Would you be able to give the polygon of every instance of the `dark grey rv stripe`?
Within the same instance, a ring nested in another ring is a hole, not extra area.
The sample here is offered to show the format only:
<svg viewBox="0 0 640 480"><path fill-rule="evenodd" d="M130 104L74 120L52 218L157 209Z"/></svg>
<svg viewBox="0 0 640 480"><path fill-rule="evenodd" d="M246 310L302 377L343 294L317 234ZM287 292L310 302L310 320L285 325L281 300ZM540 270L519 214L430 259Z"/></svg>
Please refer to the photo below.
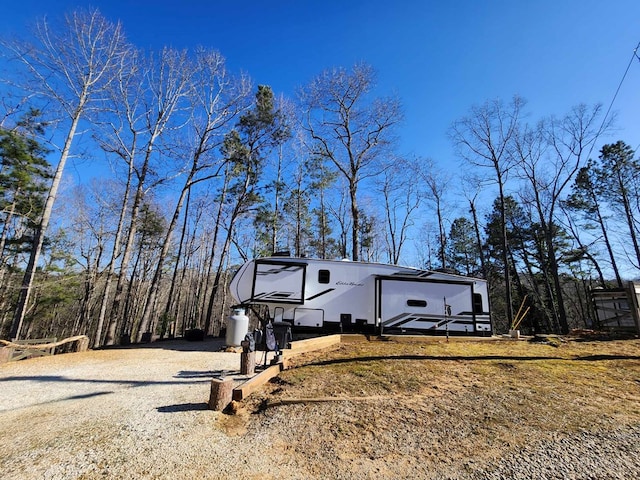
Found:
<svg viewBox="0 0 640 480"><path fill-rule="evenodd" d="M407 318L405 318L405 319L397 323L391 326L397 328L413 320L415 320L415 318L411 317Z"/></svg>
<svg viewBox="0 0 640 480"><path fill-rule="evenodd" d="M396 315L396 316L384 321L383 324L384 325L386 326L406 316L408 314L406 313L402 313L398 315Z"/></svg>
<svg viewBox="0 0 640 480"><path fill-rule="evenodd" d="M310 297L306 298L307 301L314 299L330 292L334 290L334 288L331 288L324 291L317 293L317 294Z"/></svg>
<svg viewBox="0 0 640 480"><path fill-rule="evenodd" d="M437 329L444 325L451 323L455 323L450 320L442 320L438 322L430 327L428 328L431 329Z"/></svg>
<svg viewBox="0 0 640 480"><path fill-rule="evenodd" d="M428 323L426 322L431 322L435 323L427 329L437 329L447 324L470 325L488 323L488 322L475 321L461 316L443 318L438 316L416 315L404 313L396 316L383 322L383 326L390 327L398 327L412 321Z"/></svg>
<svg viewBox="0 0 640 480"><path fill-rule="evenodd" d="M272 275L287 271L292 271L294 272L300 270L302 267L294 265L286 265L279 268L275 268L275 267L268 270L265 270L256 272L256 275Z"/></svg>

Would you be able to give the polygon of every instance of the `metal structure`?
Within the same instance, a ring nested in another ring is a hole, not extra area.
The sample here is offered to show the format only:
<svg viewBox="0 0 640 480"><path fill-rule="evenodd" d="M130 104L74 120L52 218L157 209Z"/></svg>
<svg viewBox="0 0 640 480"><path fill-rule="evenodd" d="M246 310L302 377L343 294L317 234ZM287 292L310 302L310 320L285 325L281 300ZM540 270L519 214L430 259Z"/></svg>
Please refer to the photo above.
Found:
<svg viewBox="0 0 640 480"><path fill-rule="evenodd" d="M628 282L626 288L618 289L605 289L599 288L591 290L591 298L595 314L595 323L594 327L599 330L622 332L632 332L640 334L640 283L634 282Z"/></svg>

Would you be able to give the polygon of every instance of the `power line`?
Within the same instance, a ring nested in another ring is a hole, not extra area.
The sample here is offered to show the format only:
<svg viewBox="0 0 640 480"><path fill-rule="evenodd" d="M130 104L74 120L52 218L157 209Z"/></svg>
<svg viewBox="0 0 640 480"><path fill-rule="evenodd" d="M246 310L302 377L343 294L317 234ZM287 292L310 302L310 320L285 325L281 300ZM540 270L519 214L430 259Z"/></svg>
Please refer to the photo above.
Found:
<svg viewBox="0 0 640 480"><path fill-rule="evenodd" d="M602 122L594 140L592 144L587 158L590 157L596 141L602 132L611 111L624 82L635 58L640 61L640 56L638 55L638 51L640 48L640 40L637 45L633 51L631 57L622 77L619 83L615 93L603 118ZM640 148L640 144L636 149Z"/></svg>
<svg viewBox="0 0 640 480"><path fill-rule="evenodd" d="M619 93L629 71L634 59L638 59L640 62L640 58L637 53L640 48L640 41L632 53L631 57L624 73L615 93L603 120L603 126L605 121L608 116Z"/></svg>

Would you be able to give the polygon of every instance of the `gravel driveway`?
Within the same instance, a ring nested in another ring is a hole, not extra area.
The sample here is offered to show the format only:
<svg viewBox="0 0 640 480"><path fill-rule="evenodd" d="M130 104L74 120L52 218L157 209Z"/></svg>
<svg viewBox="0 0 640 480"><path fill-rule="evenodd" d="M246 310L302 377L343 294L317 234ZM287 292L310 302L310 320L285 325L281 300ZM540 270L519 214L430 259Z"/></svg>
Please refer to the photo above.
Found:
<svg viewBox="0 0 640 480"><path fill-rule="evenodd" d="M211 379L222 371L239 373L240 354L221 352L222 343L214 339L202 342L166 341L135 348L109 349L39 358L0 365L0 475L6 479L137 478L224 478L244 462L234 444L245 442L232 441L218 422L228 416L207 409Z"/></svg>

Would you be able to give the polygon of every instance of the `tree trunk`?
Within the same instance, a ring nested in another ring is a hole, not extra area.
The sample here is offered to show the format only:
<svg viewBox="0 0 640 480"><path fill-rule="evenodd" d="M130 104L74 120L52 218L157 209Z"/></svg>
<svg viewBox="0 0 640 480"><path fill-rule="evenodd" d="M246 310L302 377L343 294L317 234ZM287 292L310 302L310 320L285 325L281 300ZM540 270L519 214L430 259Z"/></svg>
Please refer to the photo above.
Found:
<svg viewBox="0 0 640 480"><path fill-rule="evenodd" d="M62 177L65 165L68 158L73 140L86 102L88 98L86 90L81 93L77 108L72 118L72 122L63 147L58 165L54 174L41 219L34 233L33 243L28 262L22 282L17 304L10 333L10 339L19 339L33 284L36 269L42 249L46 232L48 227Z"/></svg>
<svg viewBox="0 0 640 480"><path fill-rule="evenodd" d="M513 320L512 290L508 251L509 247L507 237L506 214L506 208L504 190L504 186L500 171L497 167L496 169L498 180L500 201L501 209L500 213L501 219L502 254L504 265L505 296L507 323L510 325Z"/></svg>
<svg viewBox="0 0 640 480"><path fill-rule="evenodd" d="M628 192L622 181L620 180L622 198L625 214L625 216L633 246L636 257L636 267L640 269L640 246L637 238L635 221L630 204Z"/></svg>
<svg viewBox="0 0 640 480"><path fill-rule="evenodd" d="M109 298L111 293L112 284L115 271L116 260L120 254L121 244L121 240L124 229L124 225L128 209L128 205L131 188L131 183L133 175L133 159L130 160L128 171L127 180L117 227L112 252L111 259L109 263L105 281L105 285L103 295L101 301L100 311L94 341L94 349L102 345L102 336ZM114 343L116 325L114 323L108 332L105 344L110 345ZM135 152L134 148L131 152Z"/></svg>
<svg viewBox="0 0 640 480"><path fill-rule="evenodd" d="M480 229L475 203L473 200L469 200L471 213L472 213L473 222L476 239L480 260L481 266L481 270L483 273L485 279L488 277L486 269L486 265L483 247L480 233Z"/></svg>
<svg viewBox="0 0 640 480"><path fill-rule="evenodd" d="M194 167L187 178L178 200L170 223L167 230L160 253L144 307L143 314L140 326L139 337L143 334L146 333L149 326L153 309L155 302L165 260L168 254L174 229L177 224L184 201L190 188L193 177L196 171L197 159L194 162Z"/></svg>
<svg viewBox="0 0 640 480"><path fill-rule="evenodd" d="M187 228L191 195L191 189L189 188L187 195L185 209L184 219L181 231L176 261L167 297L167 301L165 305L164 314L166 320L168 318L173 300L175 290L177 284L179 289L181 288L183 276L178 286L178 273L181 262ZM163 328L160 334L160 339L164 338L165 333L165 328ZM183 275L186 270L185 264L183 262Z"/></svg>
<svg viewBox="0 0 640 480"><path fill-rule="evenodd" d="M231 238L233 227L233 219L231 225L229 228L227 236L221 253L219 258L219 262L208 304L204 332L205 330L205 334L209 334L213 315L213 310L215 299L217 293L222 272L224 265L224 261L231 243Z"/></svg>
<svg viewBox="0 0 640 480"><path fill-rule="evenodd" d="M127 271L133 252L134 242L137 231L137 220L142 204L142 198L144 194L144 183L148 167L147 161L145 161L140 174L132 208L127 237L116 285L115 293L110 316L110 322L106 340L106 344L110 345L114 343L118 324L122 319L122 306L125 300L124 293ZM150 148L148 151L147 159L150 157Z"/></svg>
<svg viewBox="0 0 640 480"><path fill-rule="evenodd" d="M202 299L203 297L202 309L205 313L205 325L210 326L211 322L211 305L214 300L210 297L207 303L207 293L213 297L213 293L209 293L210 280L212 273L214 261L216 257L215 253L216 253L219 231L221 227L224 210L224 206L227 196L227 192L229 184L229 172L227 168L225 175L220 197L215 223L210 255L205 278L204 287L202 290ZM208 328L205 328L205 334L209 333Z"/></svg>
<svg viewBox="0 0 640 480"><path fill-rule="evenodd" d="M350 179L350 184L349 189L351 204L352 226L352 261L359 261L359 248L360 222L360 218L357 201L357 185L353 179Z"/></svg>

